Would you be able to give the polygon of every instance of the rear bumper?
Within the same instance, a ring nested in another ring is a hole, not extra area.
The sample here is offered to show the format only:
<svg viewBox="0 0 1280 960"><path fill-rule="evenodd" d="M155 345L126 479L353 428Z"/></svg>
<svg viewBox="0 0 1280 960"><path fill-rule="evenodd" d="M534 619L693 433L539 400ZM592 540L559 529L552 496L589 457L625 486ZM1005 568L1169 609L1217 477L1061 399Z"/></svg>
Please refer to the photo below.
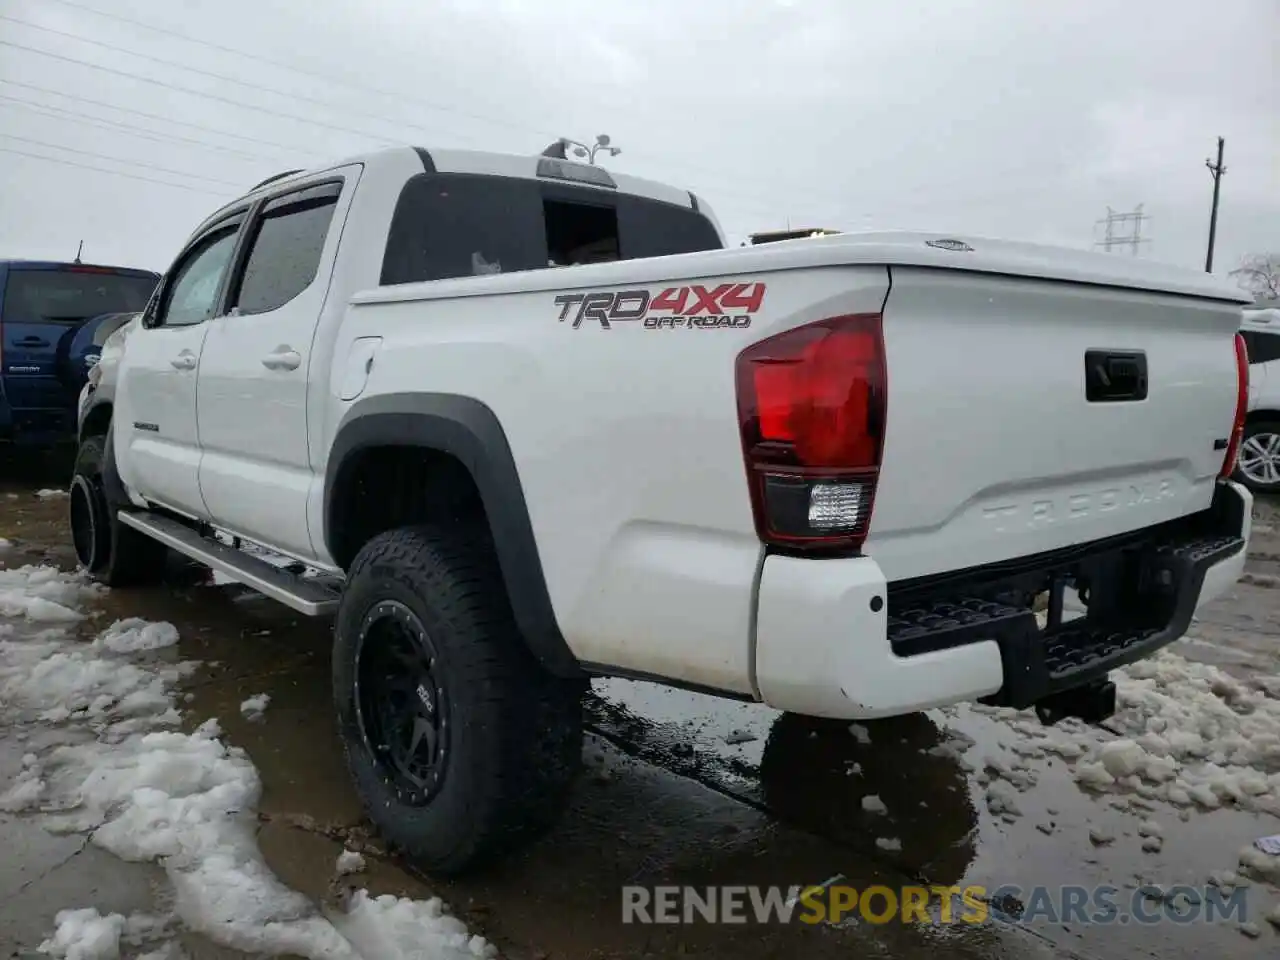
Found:
<svg viewBox="0 0 1280 960"><path fill-rule="evenodd" d="M1239 484L1222 482L1210 510L1168 524L1048 554L911 582L887 584L873 557L815 560L773 555L766 558L760 581L756 637L756 683L763 701L777 708L810 715L852 719L890 716L978 698L1020 708L1104 677L1110 670L1154 653L1184 634L1197 607L1225 592L1243 572L1253 497ZM1042 627L1031 607L1033 597L1058 583L1057 594L1080 585L1088 586L1088 612L1083 618L1059 622L1060 604L1051 604L1049 625Z"/></svg>

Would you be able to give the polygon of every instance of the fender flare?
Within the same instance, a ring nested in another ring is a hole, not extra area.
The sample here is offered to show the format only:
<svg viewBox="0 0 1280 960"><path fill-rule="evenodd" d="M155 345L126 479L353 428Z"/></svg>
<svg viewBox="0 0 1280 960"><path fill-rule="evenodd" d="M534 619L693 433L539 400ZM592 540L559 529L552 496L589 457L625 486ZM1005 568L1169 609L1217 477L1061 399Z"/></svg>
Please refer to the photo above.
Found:
<svg viewBox="0 0 1280 960"><path fill-rule="evenodd" d="M478 490L489 523L500 568L514 616L528 646L548 670L560 677L579 678L585 675L561 633L549 595L523 490L513 455L498 418L488 406L472 398L450 394L426 393L398 393L375 396L358 401L345 413L336 430L325 470L323 537L327 553L344 566L352 558L340 556L343 541L339 505L343 501L344 474L361 450L379 446L411 446L450 454L468 470Z"/></svg>

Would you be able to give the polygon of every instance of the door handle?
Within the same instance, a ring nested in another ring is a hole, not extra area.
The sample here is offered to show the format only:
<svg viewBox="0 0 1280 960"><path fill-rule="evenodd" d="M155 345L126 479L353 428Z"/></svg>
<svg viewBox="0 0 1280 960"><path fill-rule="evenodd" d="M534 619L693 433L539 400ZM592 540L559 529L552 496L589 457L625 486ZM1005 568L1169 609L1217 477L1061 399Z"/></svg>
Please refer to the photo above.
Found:
<svg viewBox="0 0 1280 960"><path fill-rule="evenodd" d="M280 346L273 352L262 358L261 362L266 368L276 370L295 370L301 365L301 357L298 352L286 346Z"/></svg>
<svg viewBox="0 0 1280 960"><path fill-rule="evenodd" d="M197 364L197 358L194 353L185 350L171 360L171 365L178 370L188 371L194 369Z"/></svg>
<svg viewBox="0 0 1280 960"><path fill-rule="evenodd" d="M28 336L16 341L16 345L35 347L45 347L49 346L49 341L37 336Z"/></svg>

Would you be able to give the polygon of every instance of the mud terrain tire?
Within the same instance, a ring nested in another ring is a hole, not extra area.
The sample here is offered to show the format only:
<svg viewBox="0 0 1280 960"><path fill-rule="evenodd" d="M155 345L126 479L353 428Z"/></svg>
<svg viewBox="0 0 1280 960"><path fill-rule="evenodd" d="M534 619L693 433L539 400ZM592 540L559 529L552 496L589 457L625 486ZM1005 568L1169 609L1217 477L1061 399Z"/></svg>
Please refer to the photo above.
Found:
<svg viewBox="0 0 1280 960"><path fill-rule="evenodd" d="M349 768L368 816L386 840L429 873L455 876L491 862L548 829L562 808L569 785L581 764L583 682L561 680L548 673L526 647L512 614L487 529L466 525L454 527L410 527L373 537L352 562L336 621L332 670L339 729Z"/></svg>

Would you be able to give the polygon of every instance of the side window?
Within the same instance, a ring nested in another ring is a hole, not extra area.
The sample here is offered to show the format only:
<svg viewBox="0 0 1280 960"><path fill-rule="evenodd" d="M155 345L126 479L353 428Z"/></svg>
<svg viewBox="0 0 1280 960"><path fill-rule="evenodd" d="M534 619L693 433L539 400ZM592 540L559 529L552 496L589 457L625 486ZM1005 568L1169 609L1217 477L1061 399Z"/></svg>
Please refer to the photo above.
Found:
<svg viewBox="0 0 1280 960"><path fill-rule="evenodd" d="M231 225L208 234L194 246L176 269L173 282L166 292L157 319L157 325L171 327L197 324L211 318L217 306L218 294L233 253L239 225Z"/></svg>
<svg viewBox="0 0 1280 960"><path fill-rule="evenodd" d="M455 278L545 268L548 264L548 244L544 228L542 196L537 183L521 179L459 174L423 174L410 179L403 188L390 226L381 275L383 285Z"/></svg>
<svg viewBox="0 0 1280 960"><path fill-rule="evenodd" d="M284 306L308 288L315 279L342 184L329 183L276 198L265 205L255 224L242 276L230 302L243 315L269 312Z"/></svg>
<svg viewBox="0 0 1280 960"><path fill-rule="evenodd" d="M1245 340L1250 365L1272 362L1280 358L1280 332L1274 333L1265 333L1258 331L1246 330L1241 332Z"/></svg>

